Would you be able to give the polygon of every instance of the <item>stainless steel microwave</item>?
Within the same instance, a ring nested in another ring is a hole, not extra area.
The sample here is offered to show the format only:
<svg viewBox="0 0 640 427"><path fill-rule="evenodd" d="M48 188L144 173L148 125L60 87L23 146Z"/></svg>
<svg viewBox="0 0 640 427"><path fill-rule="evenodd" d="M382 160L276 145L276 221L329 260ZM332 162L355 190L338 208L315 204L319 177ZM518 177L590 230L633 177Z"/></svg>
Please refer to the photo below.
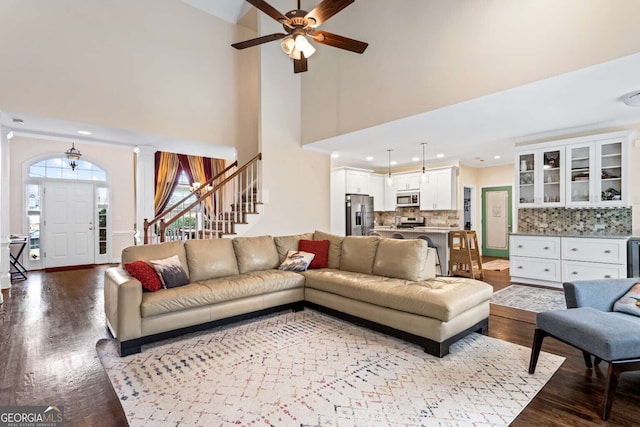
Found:
<svg viewBox="0 0 640 427"><path fill-rule="evenodd" d="M396 199L396 207L420 207L420 192L398 192Z"/></svg>

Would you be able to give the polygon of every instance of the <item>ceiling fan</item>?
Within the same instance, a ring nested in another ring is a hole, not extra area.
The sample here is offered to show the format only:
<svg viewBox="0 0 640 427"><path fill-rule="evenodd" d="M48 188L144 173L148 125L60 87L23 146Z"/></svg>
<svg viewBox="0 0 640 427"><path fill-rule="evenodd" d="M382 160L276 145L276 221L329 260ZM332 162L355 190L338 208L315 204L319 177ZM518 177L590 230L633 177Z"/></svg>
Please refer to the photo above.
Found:
<svg viewBox="0 0 640 427"><path fill-rule="evenodd" d="M293 59L295 73L308 71L307 60L316 50L307 39L308 37L319 43L362 54L367 47L367 43L324 31L316 30L317 27L349 5L355 0L324 0L310 12L301 10L300 0L298 0L297 9L290 11L283 15L273 7L263 0L245 0L283 25L285 33L276 33L232 44L235 49L242 49L285 38L281 43L282 50Z"/></svg>

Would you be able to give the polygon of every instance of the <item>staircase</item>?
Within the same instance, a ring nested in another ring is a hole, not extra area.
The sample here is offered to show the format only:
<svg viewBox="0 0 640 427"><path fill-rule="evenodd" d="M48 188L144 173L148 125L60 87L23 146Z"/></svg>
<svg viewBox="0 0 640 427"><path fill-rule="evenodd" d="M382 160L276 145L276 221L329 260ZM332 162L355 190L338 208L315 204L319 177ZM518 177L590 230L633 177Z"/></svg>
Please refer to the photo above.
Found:
<svg viewBox="0 0 640 427"><path fill-rule="evenodd" d="M263 208L262 201L261 163L262 157L261 153L238 169L236 161L221 172L197 188L190 194L149 221L144 219L144 244L157 243L179 240L235 237L244 234L252 225L258 221Z"/></svg>

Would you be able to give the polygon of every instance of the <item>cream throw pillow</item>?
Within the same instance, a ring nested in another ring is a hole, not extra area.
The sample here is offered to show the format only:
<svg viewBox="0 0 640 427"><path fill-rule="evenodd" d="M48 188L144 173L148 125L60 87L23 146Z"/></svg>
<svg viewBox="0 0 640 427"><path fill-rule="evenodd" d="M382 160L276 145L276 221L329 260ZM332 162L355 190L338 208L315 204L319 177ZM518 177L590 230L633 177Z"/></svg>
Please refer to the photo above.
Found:
<svg viewBox="0 0 640 427"><path fill-rule="evenodd" d="M279 265L279 270L292 271L299 272L306 271L309 265L313 259L315 255L312 253L301 251L288 251L287 256L280 266Z"/></svg>

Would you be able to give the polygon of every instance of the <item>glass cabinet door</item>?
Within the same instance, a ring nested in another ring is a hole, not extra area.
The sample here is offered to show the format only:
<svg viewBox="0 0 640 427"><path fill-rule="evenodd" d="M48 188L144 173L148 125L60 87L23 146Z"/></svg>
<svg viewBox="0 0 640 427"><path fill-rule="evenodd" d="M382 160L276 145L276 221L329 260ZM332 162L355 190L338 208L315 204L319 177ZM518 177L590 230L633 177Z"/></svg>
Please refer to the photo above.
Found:
<svg viewBox="0 0 640 427"><path fill-rule="evenodd" d="M567 195L568 199L567 203L574 205L585 205L591 202L593 194L592 176L593 162L593 146L590 144L584 144L580 145L567 146L568 154L568 162L569 166L568 175L568 181L569 187Z"/></svg>
<svg viewBox="0 0 640 427"><path fill-rule="evenodd" d="M600 164L599 181L600 202L603 204L620 204L624 196L622 185L622 175L623 171L622 164L622 142L611 142L609 143L602 143L599 147L599 160Z"/></svg>
<svg viewBox="0 0 640 427"><path fill-rule="evenodd" d="M564 202L563 192L564 188L563 181L563 174L562 174L564 158L564 150L560 148L555 148L547 151L543 151L541 156L542 164L542 177L541 175L542 192L539 203L545 205L551 205L560 204Z"/></svg>
<svg viewBox="0 0 640 427"><path fill-rule="evenodd" d="M536 182L535 165L535 154L532 152L528 153L521 153L518 158L519 172L519 183L518 181L519 189L519 205L532 205L536 203L535 196L536 196L535 189Z"/></svg>

